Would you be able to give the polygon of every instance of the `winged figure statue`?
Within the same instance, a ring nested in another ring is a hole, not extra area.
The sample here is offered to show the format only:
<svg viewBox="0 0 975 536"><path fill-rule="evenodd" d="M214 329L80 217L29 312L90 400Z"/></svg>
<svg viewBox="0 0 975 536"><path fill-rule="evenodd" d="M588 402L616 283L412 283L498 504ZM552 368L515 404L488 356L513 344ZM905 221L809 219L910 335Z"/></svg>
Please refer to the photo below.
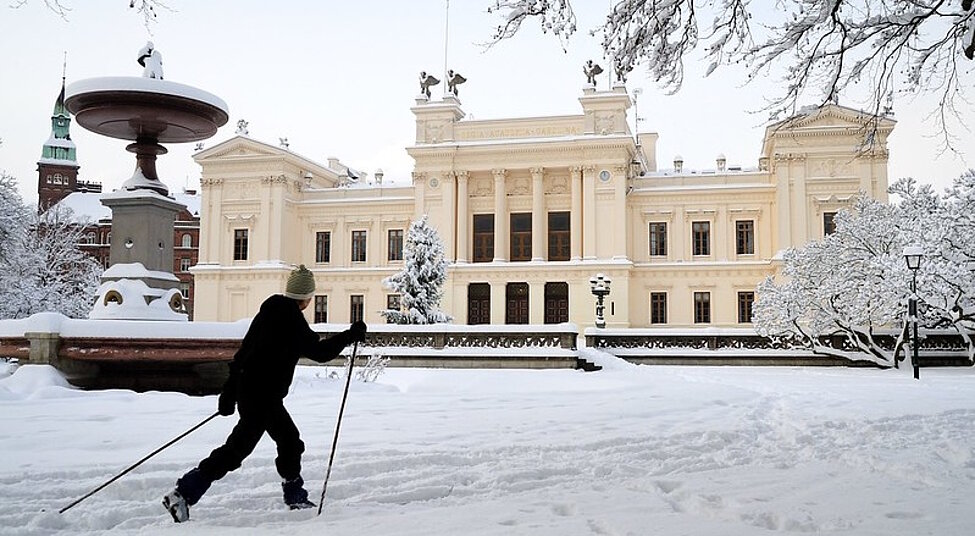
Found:
<svg viewBox="0 0 975 536"><path fill-rule="evenodd" d="M448 70L447 76L448 92L453 94L455 96L459 96L457 86L465 82L466 82L466 78L452 70Z"/></svg>
<svg viewBox="0 0 975 536"><path fill-rule="evenodd" d="M421 71L419 77L421 94L423 94L429 99L431 95L429 88L440 83L440 80L433 76L426 73L426 71Z"/></svg>
<svg viewBox="0 0 975 536"><path fill-rule="evenodd" d="M586 63L583 67L583 71L587 78L587 83L595 86L595 77L603 72L603 70L600 65L596 64L590 59Z"/></svg>

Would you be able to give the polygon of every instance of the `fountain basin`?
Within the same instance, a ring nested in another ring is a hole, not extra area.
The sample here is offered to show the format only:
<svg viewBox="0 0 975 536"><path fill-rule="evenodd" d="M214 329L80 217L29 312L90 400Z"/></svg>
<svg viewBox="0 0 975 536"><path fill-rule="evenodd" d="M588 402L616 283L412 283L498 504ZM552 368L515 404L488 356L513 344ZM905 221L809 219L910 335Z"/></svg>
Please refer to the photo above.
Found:
<svg viewBox="0 0 975 536"><path fill-rule="evenodd" d="M93 132L117 139L130 140L151 140L156 143L181 143L203 140L213 136L229 119L228 107L222 99L198 88L160 79L137 77L102 77L81 80L66 87L65 105L81 126Z"/></svg>

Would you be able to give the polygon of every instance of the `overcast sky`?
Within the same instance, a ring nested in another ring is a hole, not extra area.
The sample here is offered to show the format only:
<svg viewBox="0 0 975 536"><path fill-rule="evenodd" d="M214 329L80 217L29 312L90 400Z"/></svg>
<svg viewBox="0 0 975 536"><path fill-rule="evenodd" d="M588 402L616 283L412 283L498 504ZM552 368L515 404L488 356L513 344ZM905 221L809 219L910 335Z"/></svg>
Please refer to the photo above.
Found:
<svg viewBox="0 0 975 536"><path fill-rule="evenodd" d="M238 119L248 120L250 137L275 145L286 136L291 150L323 163L330 156L371 175L378 167L386 171L386 180L408 183L413 163L404 150L414 142L415 124L410 109L418 92L417 72L442 73L445 62L445 26L447 30L446 64L469 79L460 88L460 101L469 118L484 119L581 113L578 99L585 81L581 66L589 57L604 65L597 38L587 34L607 14L610 0L575 2L581 31L563 47L556 38L541 33L534 22L515 38L486 51L478 44L488 40L498 19L484 11L490 0L455 0L450 4L448 25L444 0L291 1L272 4L261 0L166 0L173 11L162 11L149 31L124 0L75 1L66 21L46 8L42 0L32 0L20 9L0 8L0 167L18 178L25 201L36 201L36 163L50 131L50 115L60 87L63 57L67 51L67 82L104 76L142 76L136 53L150 38L162 54L165 79L198 87L222 98L230 107L230 121L205 143L208 148L233 136ZM744 86L742 73L720 70L706 80L700 76L703 66L691 63L683 91L670 97L655 87L642 68L632 73L627 87L644 90L639 99L640 131L658 132L658 165L664 169L680 153L688 169L712 168L717 154L726 154L729 165L756 166L767 116L758 111L775 80ZM975 167L975 149L962 158L952 154L938 156L937 130L923 116L934 109L931 98L895 102L897 126L890 142L890 180L907 175L943 187L967 167ZM124 151L127 142L94 135L73 122L71 131L81 167L80 179L102 182L106 192L116 188L133 173L134 156ZM198 187L199 168L191 158L194 144L171 145L157 163L161 179L173 190ZM971 133L961 133L963 146L975 147ZM975 112L968 108L964 118L974 126ZM599 89L609 88L608 76L600 76ZM434 88L434 99L442 97L443 84ZM843 96L841 104L859 107L852 99Z"/></svg>

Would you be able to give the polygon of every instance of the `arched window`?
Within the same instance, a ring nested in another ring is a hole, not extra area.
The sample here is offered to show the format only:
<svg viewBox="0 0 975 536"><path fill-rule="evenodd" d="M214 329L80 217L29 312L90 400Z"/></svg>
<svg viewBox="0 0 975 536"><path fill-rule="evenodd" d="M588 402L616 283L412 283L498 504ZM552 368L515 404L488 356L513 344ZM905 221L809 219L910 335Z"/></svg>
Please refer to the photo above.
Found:
<svg viewBox="0 0 975 536"><path fill-rule="evenodd" d="M94 244L96 243L95 236L96 236L94 231L90 231L86 233L83 243L88 244Z"/></svg>
<svg viewBox="0 0 975 536"><path fill-rule="evenodd" d="M187 248L193 247L192 246L192 235L187 233L182 235L182 247Z"/></svg>
<svg viewBox="0 0 975 536"><path fill-rule="evenodd" d="M62 184L62 176L60 173L56 173L54 176L54 184Z"/></svg>
<svg viewBox="0 0 975 536"><path fill-rule="evenodd" d="M46 177L46 182L49 184L51 184L53 180L52 175L48 174Z"/></svg>

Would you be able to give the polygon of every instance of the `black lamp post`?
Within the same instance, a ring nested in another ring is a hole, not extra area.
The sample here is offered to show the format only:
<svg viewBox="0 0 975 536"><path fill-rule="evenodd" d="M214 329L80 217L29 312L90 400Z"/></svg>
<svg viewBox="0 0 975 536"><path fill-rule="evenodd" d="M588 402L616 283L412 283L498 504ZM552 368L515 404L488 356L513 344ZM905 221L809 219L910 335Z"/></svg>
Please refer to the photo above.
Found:
<svg viewBox="0 0 975 536"><path fill-rule="evenodd" d="M909 321L912 322L912 344L911 342L914 378L919 380L919 369L918 356L919 350L917 288L917 275L923 256L923 249L919 246L906 246L903 252L907 266L912 272L911 294L909 300Z"/></svg>
<svg viewBox="0 0 975 536"><path fill-rule="evenodd" d="M597 300L596 305L596 317L595 324L597 328L605 328L606 324L604 317L604 298L610 294L610 289L611 279L601 273L597 273L594 277L590 278L591 291Z"/></svg>

